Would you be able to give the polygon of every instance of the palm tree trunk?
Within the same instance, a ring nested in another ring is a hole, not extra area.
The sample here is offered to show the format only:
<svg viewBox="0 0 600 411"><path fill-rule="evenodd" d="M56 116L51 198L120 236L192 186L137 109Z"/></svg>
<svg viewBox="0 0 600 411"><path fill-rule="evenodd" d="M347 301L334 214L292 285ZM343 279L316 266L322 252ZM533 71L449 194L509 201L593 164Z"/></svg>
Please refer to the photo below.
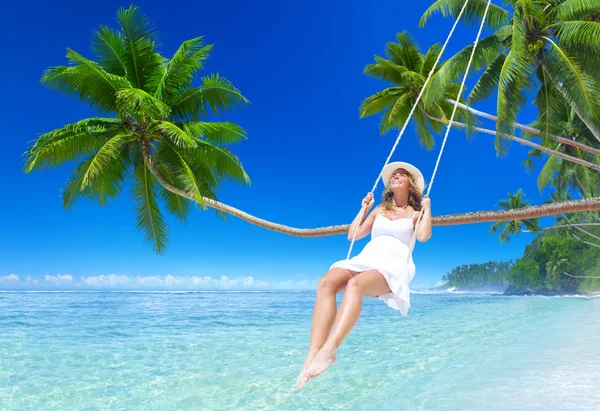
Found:
<svg viewBox="0 0 600 411"><path fill-rule="evenodd" d="M575 278L600 278L599 276L576 276L569 274L565 272L562 273L570 277Z"/></svg>
<svg viewBox="0 0 600 411"><path fill-rule="evenodd" d="M438 216L432 216L432 226L447 226L486 222L522 220L567 213L600 210L600 197L551 203L537 206L507 210L500 210L476 212ZM251 215L243 211L215 200L205 197L197 200L194 195L170 183L154 165L148 144L142 144L142 155L150 171L167 190L195 202L203 201L205 205L223 212L237 217L250 223L269 230L300 237L321 237L348 233L349 224L331 226L316 228L296 228L268 221Z"/></svg>
<svg viewBox="0 0 600 411"><path fill-rule="evenodd" d="M582 239L577 236L578 235L572 234L573 236L574 237L581 242L595 247L600 248L600 245L589 242Z"/></svg>
<svg viewBox="0 0 600 411"><path fill-rule="evenodd" d="M581 226L600 226L600 223L578 223L576 224L568 224L552 226L543 228L542 230L556 229L559 228L567 228Z"/></svg>
<svg viewBox="0 0 600 411"><path fill-rule="evenodd" d="M499 135L504 138L506 138L537 149L550 155L554 155L565 160L599 171L600 171L600 165L595 164L579 158L562 153L524 139L518 137L505 134L499 134L493 130L477 127L473 127L473 130L486 134L495 136ZM448 124L448 120L439 118L425 112L425 115L432 120L446 124ZM461 122L453 121L452 125L458 128L467 128L466 124Z"/></svg>
<svg viewBox="0 0 600 411"><path fill-rule="evenodd" d="M550 134L548 137L557 142L575 147L595 155L600 156L600 150L583 144L571 139ZM497 116L477 110L464 104L448 98L446 101L452 104L456 104L461 109L468 111L477 116L495 121L497 121ZM516 122L515 127L519 129L542 137L542 131Z"/></svg>

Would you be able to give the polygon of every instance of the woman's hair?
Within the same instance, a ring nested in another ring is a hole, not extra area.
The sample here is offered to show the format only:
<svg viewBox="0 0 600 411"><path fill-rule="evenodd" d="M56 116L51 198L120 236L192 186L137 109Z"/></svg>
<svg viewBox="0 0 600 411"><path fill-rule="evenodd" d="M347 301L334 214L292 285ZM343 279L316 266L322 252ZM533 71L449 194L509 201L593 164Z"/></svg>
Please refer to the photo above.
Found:
<svg viewBox="0 0 600 411"><path fill-rule="evenodd" d="M409 177L410 183L410 188L408 198L408 204L416 211L421 211L421 206L420 202L422 195L421 191L417 187L416 181L414 177L408 172L406 172ZM386 186L382 196L382 206L385 210L390 211L394 211L394 194L390 187L389 182L385 182Z"/></svg>

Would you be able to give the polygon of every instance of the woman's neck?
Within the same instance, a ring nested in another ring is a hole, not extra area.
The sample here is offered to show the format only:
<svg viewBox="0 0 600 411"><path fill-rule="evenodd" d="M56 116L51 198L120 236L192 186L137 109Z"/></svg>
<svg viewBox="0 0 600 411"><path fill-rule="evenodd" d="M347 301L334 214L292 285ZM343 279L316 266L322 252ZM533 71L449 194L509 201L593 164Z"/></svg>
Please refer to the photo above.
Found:
<svg viewBox="0 0 600 411"><path fill-rule="evenodd" d="M403 192L405 193L394 193L394 205L397 207L405 207L409 205L408 200L408 192Z"/></svg>

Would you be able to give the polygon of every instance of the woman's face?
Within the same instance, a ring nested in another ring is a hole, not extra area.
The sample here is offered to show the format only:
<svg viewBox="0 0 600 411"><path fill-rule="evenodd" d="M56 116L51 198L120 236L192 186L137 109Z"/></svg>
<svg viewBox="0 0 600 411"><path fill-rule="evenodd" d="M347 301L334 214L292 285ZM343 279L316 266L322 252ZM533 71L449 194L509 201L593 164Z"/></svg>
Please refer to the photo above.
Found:
<svg viewBox="0 0 600 411"><path fill-rule="evenodd" d="M391 189L395 191L399 189L408 191L410 188L410 174L404 169L400 168L400 169L395 170L392 174L390 178L389 185Z"/></svg>

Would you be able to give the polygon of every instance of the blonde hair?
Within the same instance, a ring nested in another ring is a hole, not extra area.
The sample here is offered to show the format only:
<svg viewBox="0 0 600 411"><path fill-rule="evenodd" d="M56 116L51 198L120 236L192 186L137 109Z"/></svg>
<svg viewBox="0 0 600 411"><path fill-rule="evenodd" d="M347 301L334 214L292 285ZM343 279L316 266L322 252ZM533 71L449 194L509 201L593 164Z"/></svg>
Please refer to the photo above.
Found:
<svg viewBox="0 0 600 411"><path fill-rule="evenodd" d="M409 205L416 211L421 211L421 206L420 202L422 197L422 192L418 189L415 178L407 171L405 170L409 178L410 182L410 186L408 200ZM386 182L386 187L382 195L382 202L381 204L384 210L389 211L394 211L395 207L394 202L394 194L390 187L389 182ZM394 173L397 171L396 169Z"/></svg>

